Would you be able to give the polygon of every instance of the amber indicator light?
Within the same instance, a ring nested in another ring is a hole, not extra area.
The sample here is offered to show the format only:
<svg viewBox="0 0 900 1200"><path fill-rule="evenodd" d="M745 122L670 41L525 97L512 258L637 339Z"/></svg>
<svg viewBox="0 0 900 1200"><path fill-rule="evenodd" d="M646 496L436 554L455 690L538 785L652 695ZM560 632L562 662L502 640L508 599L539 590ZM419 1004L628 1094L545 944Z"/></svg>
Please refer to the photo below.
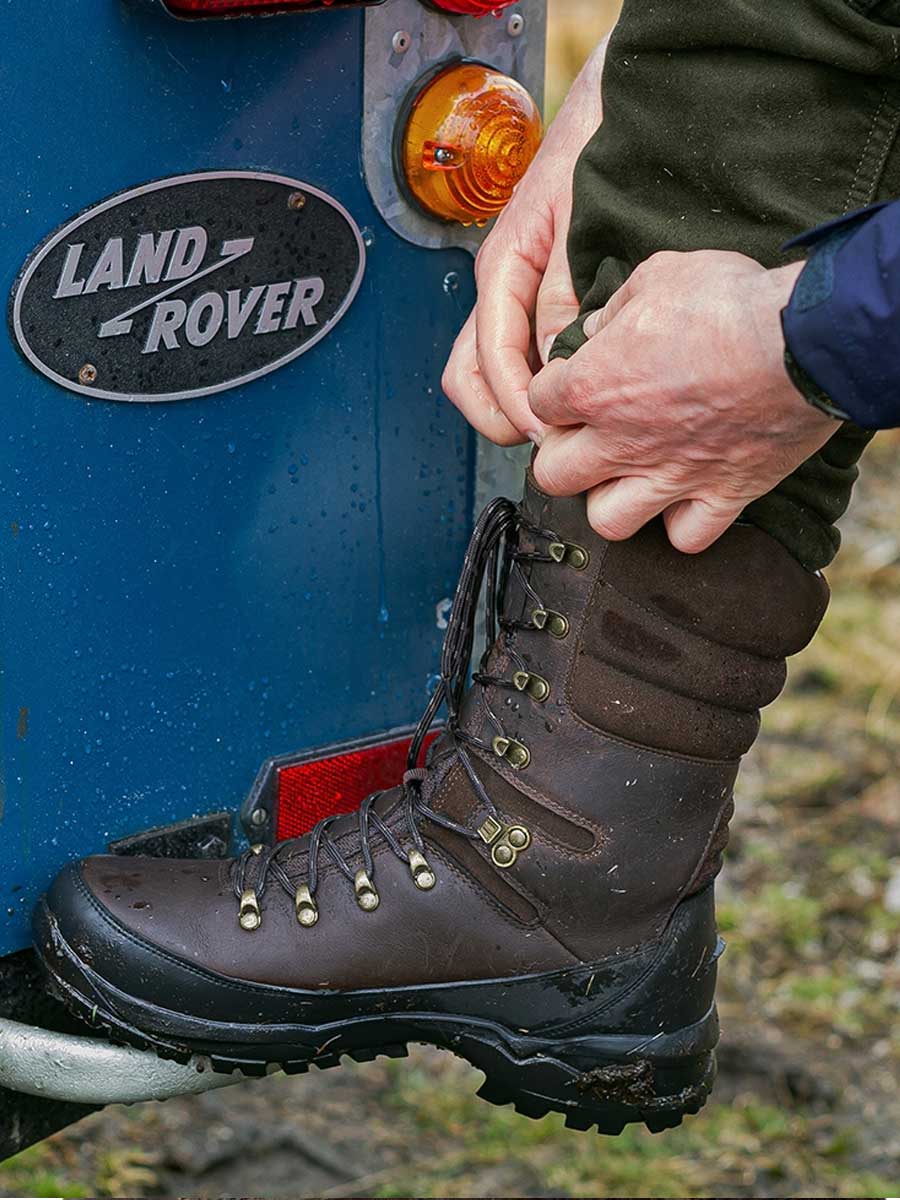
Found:
<svg viewBox="0 0 900 1200"><path fill-rule="evenodd" d="M515 80L479 63L457 63L434 76L415 97L401 140L400 161L405 181L418 203L431 214L446 221L482 225L502 211L534 157L542 137L542 118L533 97Z"/></svg>

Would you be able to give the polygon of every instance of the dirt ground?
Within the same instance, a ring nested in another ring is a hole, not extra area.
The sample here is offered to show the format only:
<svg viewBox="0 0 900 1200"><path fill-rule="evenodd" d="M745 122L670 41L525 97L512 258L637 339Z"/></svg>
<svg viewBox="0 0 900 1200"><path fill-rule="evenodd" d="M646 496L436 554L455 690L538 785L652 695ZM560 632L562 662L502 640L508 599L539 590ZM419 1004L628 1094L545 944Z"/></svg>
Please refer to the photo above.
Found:
<svg viewBox="0 0 900 1200"><path fill-rule="evenodd" d="M721 964L720 1006L723 1022L719 1083L707 1110L677 1130L654 1136L635 1129L614 1140L566 1131L555 1117L533 1122L475 1099L481 1075L448 1055L418 1047L409 1058L247 1083L204 1097L102 1112L0 1167L0 1196L381 1197L771 1197L900 1196L900 606L900 435L883 435L872 449L852 511L844 522L845 548L829 575L836 596L823 629L813 646L793 663L788 692L765 717L763 736L742 771L732 844L719 888L721 928L730 946ZM551 106L615 4L555 0L551 61Z"/></svg>

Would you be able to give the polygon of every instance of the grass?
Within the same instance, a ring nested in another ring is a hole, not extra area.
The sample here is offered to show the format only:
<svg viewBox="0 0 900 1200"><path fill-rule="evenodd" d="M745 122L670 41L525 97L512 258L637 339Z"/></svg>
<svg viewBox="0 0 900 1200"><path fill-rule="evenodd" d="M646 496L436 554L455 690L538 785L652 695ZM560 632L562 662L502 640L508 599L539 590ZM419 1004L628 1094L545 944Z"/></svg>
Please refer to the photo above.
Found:
<svg viewBox="0 0 900 1200"><path fill-rule="evenodd" d="M499 1183L510 1177L540 1185L541 1191L525 1193L572 1197L772 1195L786 1182L800 1178L809 1182L808 1196L887 1196L895 1184L871 1171L854 1169L855 1133L827 1118L805 1116L743 1095L731 1105L711 1108L703 1118L686 1124L683 1129L656 1136L632 1127L617 1139L574 1137L562 1127L562 1118L550 1117L538 1122L526 1122L508 1110L487 1108L455 1082L461 1071L452 1062L436 1069L430 1062L412 1070L393 1063L387 1101L401 1121L410 1123L424 1138L441 1133L445 1152L408 1172L396 1172L373 1188L374 1196L470 1197L473 1171Z"/></svg>
<svg viewBox="0 0 900 1200"><path fill-rule="evenodd" d="M28 1149L8 1160L0 1166L0 1185L5 1195L15 1195L23 1197L65 1197L74 1200L91 1194L84 1184L71 1176L60 1161L60 1151L58 1143L49 1142Z"/></svg>

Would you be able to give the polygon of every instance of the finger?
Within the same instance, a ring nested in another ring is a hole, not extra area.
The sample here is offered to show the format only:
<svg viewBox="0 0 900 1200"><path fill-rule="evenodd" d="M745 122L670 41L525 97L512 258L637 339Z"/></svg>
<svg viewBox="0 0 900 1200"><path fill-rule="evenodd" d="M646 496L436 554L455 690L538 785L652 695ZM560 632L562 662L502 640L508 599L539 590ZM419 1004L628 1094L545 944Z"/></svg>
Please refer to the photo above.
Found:
<svg viewBox="0 0 900 1200"><path fill-rule="evenodd" d="M508 421L499 408L493 395L478 369L476 353L476 319L474 309L457 338L442 377L442 390L473 427L494 443L506 446L518 444L526 440Z"/></svg>
<svg viewBox="0 0 900 1200"><path fill-rule="evenodd" d="M664 515L664 519L669 539L675 548L687 554L697 554L707 549L732 525L743 509L743 503L730 501L711 501L700 499L689 499L680 501L668 508Z"/></svg>
<svg viewBox="0 0 900 1200"><path fill-rule="evenodd" d="M507 253L500 260L489 259L479 278L479 296L476 308L476 345L479 370L509 423L523 434L534 431L535 418L528 404L528 389L533 376L528 360L532 339L532 319L545 263L540 268L521 253Z"/></svg>
<svg viewBox="0 0 900 1200"><path fill-rule="evenodd" d="M536 420L544 426L562 426L581 425L584 419L581 412L576 411L576 404L572 390L573 370L572 365L573 359L557 359L552 361L532 379L528 392L528 402L533 421Z"/></svg>
<svg viewBox="0 0 900 1200"><path fill-rule="evenodd" d="M612 479L620 478L624 472L622 464L611 461L604 452L603 441L592 429L583 426L575 429L550 429L545 435L532 467L537 485L550 495L567 496L574 495Z"/></svg>
<svg viewBox="0 0 900 1200"><path fill-rule="evenodd" d="M535 342L540 351L542 364L549 362L549 353L558 335L578 317L579 306L572 283L565 235L558 229L545 274L538 293L535 317Z"/></svg>
<svg viewBox="0 0 900 1200"><path fill-rule="evenodd" d="M587 497L587 513L589 524L602 537L611 541L622 541L632 536L671 505L678 492L673 486L648 477L625 477L605 483L590 490Z"/></svg>

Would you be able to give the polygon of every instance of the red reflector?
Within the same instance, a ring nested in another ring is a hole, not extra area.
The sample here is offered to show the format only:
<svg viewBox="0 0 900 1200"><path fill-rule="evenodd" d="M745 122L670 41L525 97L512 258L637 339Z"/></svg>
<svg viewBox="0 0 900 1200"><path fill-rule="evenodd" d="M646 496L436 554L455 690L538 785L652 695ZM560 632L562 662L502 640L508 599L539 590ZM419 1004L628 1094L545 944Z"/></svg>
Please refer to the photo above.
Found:
<svg viewBox="0 0 900 1200"><path fill-rule="evenodd" d="M330 815L355 811L369 794L398 785L405 771L411 738L405 738L366 748L280 768L276 782L277 810L276 840L281 841L308 833L317 822ZM425 744L426 749L440 734L437 730L426 737Z"/></svg>
<svg viewBox="0 0 900 1200"><path fill-rule="evenodd" d="M333 7L360 7L382 2L379 0L164 0L166 7L174 14L181 17L205 17L245 15L255 13L259 15L301 9L317 9Z"/></svg>
<svg viewBox="0 0 900 1200"><path fill-rule="evenodd" d="M516 2L516 0L432 0L435 6L445 11L464 15L483 16L491 13L499 14L501 10Z"/></svg>

